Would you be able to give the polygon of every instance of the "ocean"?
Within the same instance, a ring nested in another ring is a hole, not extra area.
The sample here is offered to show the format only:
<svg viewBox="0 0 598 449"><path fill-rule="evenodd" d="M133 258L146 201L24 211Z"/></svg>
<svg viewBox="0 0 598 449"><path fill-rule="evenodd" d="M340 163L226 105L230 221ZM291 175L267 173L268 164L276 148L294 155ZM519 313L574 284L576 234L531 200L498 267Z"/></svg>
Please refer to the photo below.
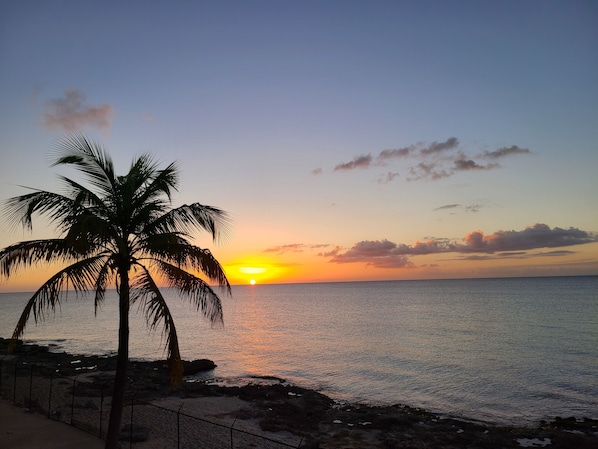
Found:
<svg viewBox="0 0 598 449"><path fill-rule="evenodd" d="M182 356L186 359L210 358L219 366L208 376L222 383L241 383L251 379L272 376L325 393L336 400L381 405L404 404L447 416L472 419L495 424L530 425L559 416L598 418L598 277L573 277L361 282L233 286L233 297L222 297L225 326L213 328L173 291L165 290L177 328ZM42 324L29 323L24 339L50 345L55 349L78 354L106 354L116 351L117 323L116 292L111 291L102 309L94 316L93 301L69 295L55 315L50 313ZM131 358L150 359L165 357L161 332L148 332L141 313L133 305L131 325ZM0 336L8 338L30 294L24 293L0 293Z"/></svg>

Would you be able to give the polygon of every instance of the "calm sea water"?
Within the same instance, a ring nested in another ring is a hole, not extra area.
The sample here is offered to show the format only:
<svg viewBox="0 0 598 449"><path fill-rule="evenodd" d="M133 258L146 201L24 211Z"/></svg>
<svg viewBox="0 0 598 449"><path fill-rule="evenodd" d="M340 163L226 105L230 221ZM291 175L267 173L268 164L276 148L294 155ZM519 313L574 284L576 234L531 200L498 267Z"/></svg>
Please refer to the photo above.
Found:
<svg viewBox="0 0 598 449"><path fill-rule="evenodd" d="M275 376L303 386L317 389L336 399L383 405L397 403L426 408L433 412L502 424L528 424L556 416L598 417L598 277L561 277L549 278L368 282L277 285L234 286L232 298L223 298L225 327L213 328L194 313L192 308L172 292L167 292L179 334L182 356L187 359L206 358L214 360L219 367L210 375L231 382L253 376ZM113 291L102 310L94 317L92 301L69 297L60 310L39 326L31 322L26 331L25 339L58 345L58 349L75 353L104 354L116 350L117 317L116 296ZM142 359L154 359L164 356L160 332L149 334L140 315L132 318L131 357ZM9 337L29 294L0 294L0 336Z"/></svg>

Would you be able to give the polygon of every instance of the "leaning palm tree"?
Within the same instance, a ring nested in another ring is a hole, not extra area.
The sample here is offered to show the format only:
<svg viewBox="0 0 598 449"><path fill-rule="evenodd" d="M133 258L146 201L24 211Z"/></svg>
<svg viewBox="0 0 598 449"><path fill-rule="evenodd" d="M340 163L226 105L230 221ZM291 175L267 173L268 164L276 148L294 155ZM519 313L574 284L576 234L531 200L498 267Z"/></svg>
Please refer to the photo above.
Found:
<svg viewBox="0 0 598 449"><path fill-rule="evenodd" d="M28 301L13 332L13 342L22 336L31 314L36 322L65 299L67 290L74 290L77 295L92 293L96 310L105 299L106 288L115 285L119 300L119 322L117 367L106 444L106 448L117 448L120 430L129 354L129 311L134 302L140 305L150 328L163 328L172 384L179 384L182 379L183 369L175 326L168 305L158 285L162 284L176 289L213 323L222 322L222 309L219 296L207 282L216 283L230 295L231 289L223 269L211 252L191 244L192 232L200 230L208 231L216 241L227 231L230 221L222 210L197 203L172 208L171 195L178 184L178 171L175 162L160 170L151 156L144 154L135 159L126 175L116 176L111 158L101 146L80 135L71 135L58 142L55 165L71 165L85 176L87 186L63 176L59 177L67 189L63 194L34 189L32 193L8 199L2 212L10 222L32 229L32 217L35 213L47 216L60 232L60 238L20 242L0 251L0 277L8 278L21 268L55 261L64 266L38 289ZM205 280L196 273L203 273Z"/></svg>

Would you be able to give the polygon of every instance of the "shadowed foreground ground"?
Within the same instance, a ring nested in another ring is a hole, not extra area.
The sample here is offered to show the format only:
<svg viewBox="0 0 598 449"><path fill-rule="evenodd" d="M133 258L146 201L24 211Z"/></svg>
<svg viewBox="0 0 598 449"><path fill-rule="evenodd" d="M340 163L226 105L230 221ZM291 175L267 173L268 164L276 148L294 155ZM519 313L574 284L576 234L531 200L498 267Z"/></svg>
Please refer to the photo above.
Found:
<svg viewBox="0 0 598 449"><path fill-rule="evenodd" d="M129 394L142 401L162 407L176 410L182 407L185 412L209 421L229 425L285 442L295 447L299 446L312 449L351 448L412 449L435 448L439 449L470 448L490 449L499 448L544 447L551 449L588 449L598 447L598 420L583 418L556 418L550 422L542 422L536 428L500 427L458 419L443 418L422 410L400 405L384 407L373 407L360 404L340 405L320 393L287 384L272 378L266 385L261 378L255 384L235 387L196 382L186 384L175 390L168 385L166 368L162 362L131 362L129 371L130 383ZM109 391L111 385L115 359L102 357L75 357L68 354L53 354L42 348L32 346L20 352L18 361L46 367L48 372L59 370L62 376L74 376L78 365L95 366L94 370L85 374L85 383L77 386L78 391L102 388ZM159 432L150 433L146 440L135 444L135 448L150 449L161 447ZM2 413L9 413L9 418L29 419L34 416L12 406L9 411L3 400ZM38 415L34 417L48 422L43 427L76 430L65 424L52 421ZM4 422L16 422L2 419L2 437L18 438L16 434L4 429ZM0 442L0 447L33 447L37 446L3 445L7 440ZM82 436L101 443L98 438L81 432ZM160 422L148 423L149 428L159 428ZM47 446L43 447L68 449L75 446ZM188 364L187 369L198 367ZM213 449L222 449L214 444ZM0 338L0 351L3 343Z"/></svg>
<svg viewBox="0 0 598 449"><path fill-rule="evenodd" d="M7 400L0 400L0 449L100 449L104 447L104 443L101 439L81 430L63 423L51 420L43 416L15 406Z"/></svg>

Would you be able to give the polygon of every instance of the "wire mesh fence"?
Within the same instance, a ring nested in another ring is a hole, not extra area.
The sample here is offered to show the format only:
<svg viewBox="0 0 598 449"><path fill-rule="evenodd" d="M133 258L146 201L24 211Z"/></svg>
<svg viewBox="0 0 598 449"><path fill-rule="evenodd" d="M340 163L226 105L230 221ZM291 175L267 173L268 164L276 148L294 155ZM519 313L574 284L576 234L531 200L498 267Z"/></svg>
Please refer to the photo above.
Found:
<svg viewBox="0 0 598 449"><path fill-rule="evenodd" d="M28 362L17 356L0 356L0 396L13 401L15 405L27 408L54 420L66 423L104 439L107 430L111 403L111 388L95 386L90 379L90 373L84 372L75 376L63 376L51 369ZM211 421L182 411L182 405L176 410L136 399L134 395L129 395L127 403L123 411L123 430L121 434L122 446L132 449L159 448L194 449L200 448L213 449L244 449L253 448L274 449L301 448L302 440L293 443L285 442L252 432L235 420L229 425Z"/></svg>

